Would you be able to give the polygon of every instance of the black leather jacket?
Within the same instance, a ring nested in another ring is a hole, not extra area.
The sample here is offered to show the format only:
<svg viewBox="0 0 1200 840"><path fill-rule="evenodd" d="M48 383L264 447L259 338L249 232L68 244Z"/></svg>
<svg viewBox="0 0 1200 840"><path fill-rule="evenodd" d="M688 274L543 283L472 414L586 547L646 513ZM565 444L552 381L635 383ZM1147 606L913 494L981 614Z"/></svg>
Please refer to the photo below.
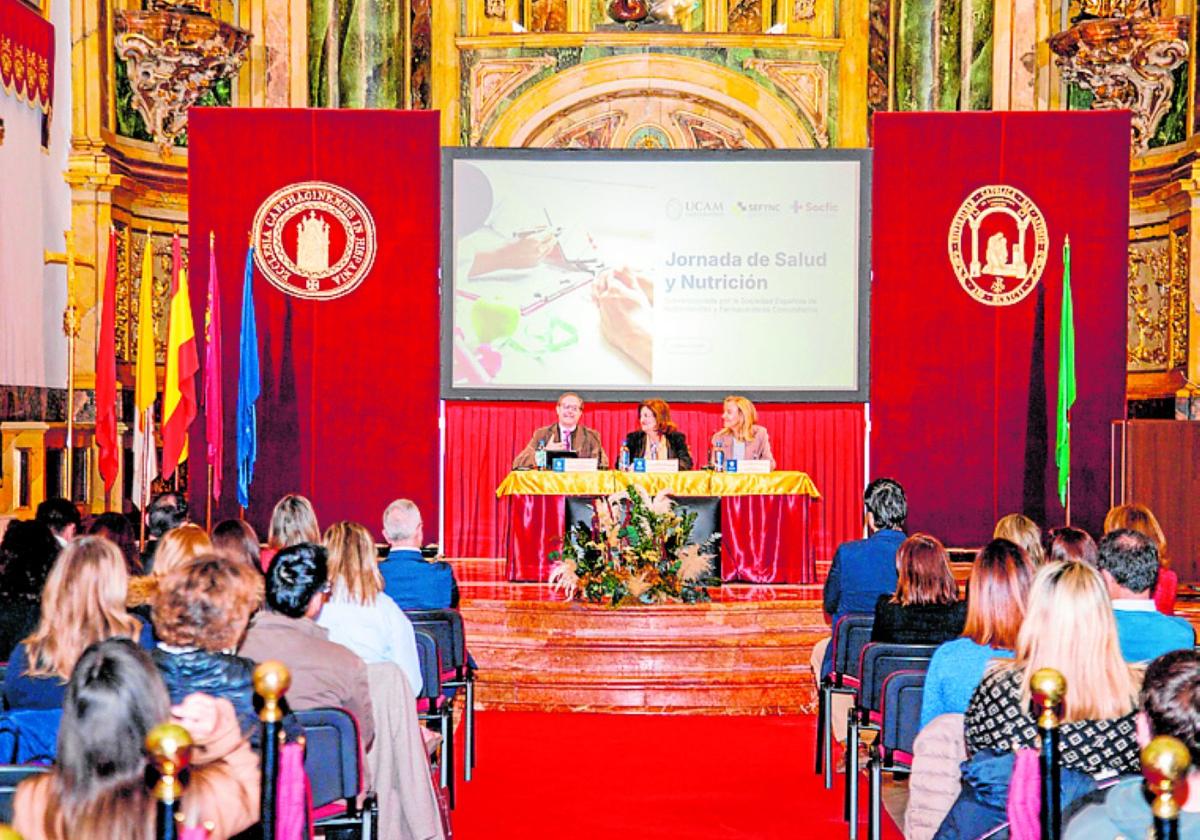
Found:
<svg viewBox="0 0 1200 840"><path fill-rule="evenodd" d="M172 704L179 704L187 695L197 692L228 699L232 703L243 732L249 734L257 731L258 719L254 706L253 671L256 663L248 659L235 655L196 650L173 654L157 647L152 653L152 657L166 685Z"/></svg>

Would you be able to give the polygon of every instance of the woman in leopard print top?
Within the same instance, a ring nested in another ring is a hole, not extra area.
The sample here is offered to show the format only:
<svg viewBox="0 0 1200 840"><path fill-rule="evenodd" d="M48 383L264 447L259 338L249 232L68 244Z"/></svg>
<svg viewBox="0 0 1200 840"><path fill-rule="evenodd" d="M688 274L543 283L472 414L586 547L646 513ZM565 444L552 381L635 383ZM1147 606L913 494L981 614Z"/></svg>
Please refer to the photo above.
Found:
<svg viewBox="0 0 1200 840"><path fill-rule="evenodd" d="M1079 562L1045 564L1038 572L1031 587L1027 611L1018 638L1015 660L994 664L972 696L965 717L966 742L970 755L985 749L1007 752L1020 747L1037 748L1037 727L1030 710L1030 680L1033 673L1044 667L1054 668L1066 677L1067 690L1061 713L1060 740L1062 766L1093 775L1106 770L1135 774L1139 767L1134 718L1142 672L1127 665L1121 655L1113 613L1103 581L1096 570Z"/></svg>

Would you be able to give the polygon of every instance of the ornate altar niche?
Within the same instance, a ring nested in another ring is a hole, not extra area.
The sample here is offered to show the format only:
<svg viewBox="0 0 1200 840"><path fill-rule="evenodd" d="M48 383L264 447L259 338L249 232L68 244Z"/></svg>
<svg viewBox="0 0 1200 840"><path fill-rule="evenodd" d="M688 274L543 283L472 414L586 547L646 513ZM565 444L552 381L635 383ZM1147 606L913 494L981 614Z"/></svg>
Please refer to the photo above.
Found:
<svg viewBox="0 0 1200 840"><path fill-rule="evenodd" d="M445 0L433 12L434 105L443 111L443 142L456 145L690 149L801 148L860 145L866 143L868 3L862 0L661 0L652 7L658 23L623 26L612 20L602 0L467 0L457 9ZM886 87L886 58L881 59L878 84Z"/></svg>

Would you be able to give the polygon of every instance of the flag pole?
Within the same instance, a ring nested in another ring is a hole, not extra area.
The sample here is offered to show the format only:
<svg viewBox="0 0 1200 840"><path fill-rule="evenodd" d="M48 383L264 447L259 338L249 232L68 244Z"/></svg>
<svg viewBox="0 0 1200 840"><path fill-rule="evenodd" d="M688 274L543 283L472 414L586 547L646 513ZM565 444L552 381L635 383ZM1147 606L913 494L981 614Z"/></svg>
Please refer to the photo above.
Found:
<svg viewBox="0 0 1200 840"><path fill-rule="evenodd" d="M214 474L214 469L212 464L208 464L207 469L207 483L208 491L206 494L206 530L211 533L212 527L212 502L213 500L211 491Z"/></svg>

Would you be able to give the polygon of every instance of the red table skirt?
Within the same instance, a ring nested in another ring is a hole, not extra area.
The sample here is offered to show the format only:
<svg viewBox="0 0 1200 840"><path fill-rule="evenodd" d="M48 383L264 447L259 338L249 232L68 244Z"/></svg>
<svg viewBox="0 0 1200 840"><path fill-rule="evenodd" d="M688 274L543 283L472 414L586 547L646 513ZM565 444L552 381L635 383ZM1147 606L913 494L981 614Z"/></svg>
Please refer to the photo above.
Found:
<svg viewBox="0 0 1200 840"><path fill-rule="evenodd" d="M721 577L724 582L770 583L816 583L816 570L809 537L808 495L749 495L721 497ZM560 548L565 526L565 497L552 495L512 495L507 497L509 508L506 545L508 579L516 581L547 581L551 565L548 554Z"/></svg>

